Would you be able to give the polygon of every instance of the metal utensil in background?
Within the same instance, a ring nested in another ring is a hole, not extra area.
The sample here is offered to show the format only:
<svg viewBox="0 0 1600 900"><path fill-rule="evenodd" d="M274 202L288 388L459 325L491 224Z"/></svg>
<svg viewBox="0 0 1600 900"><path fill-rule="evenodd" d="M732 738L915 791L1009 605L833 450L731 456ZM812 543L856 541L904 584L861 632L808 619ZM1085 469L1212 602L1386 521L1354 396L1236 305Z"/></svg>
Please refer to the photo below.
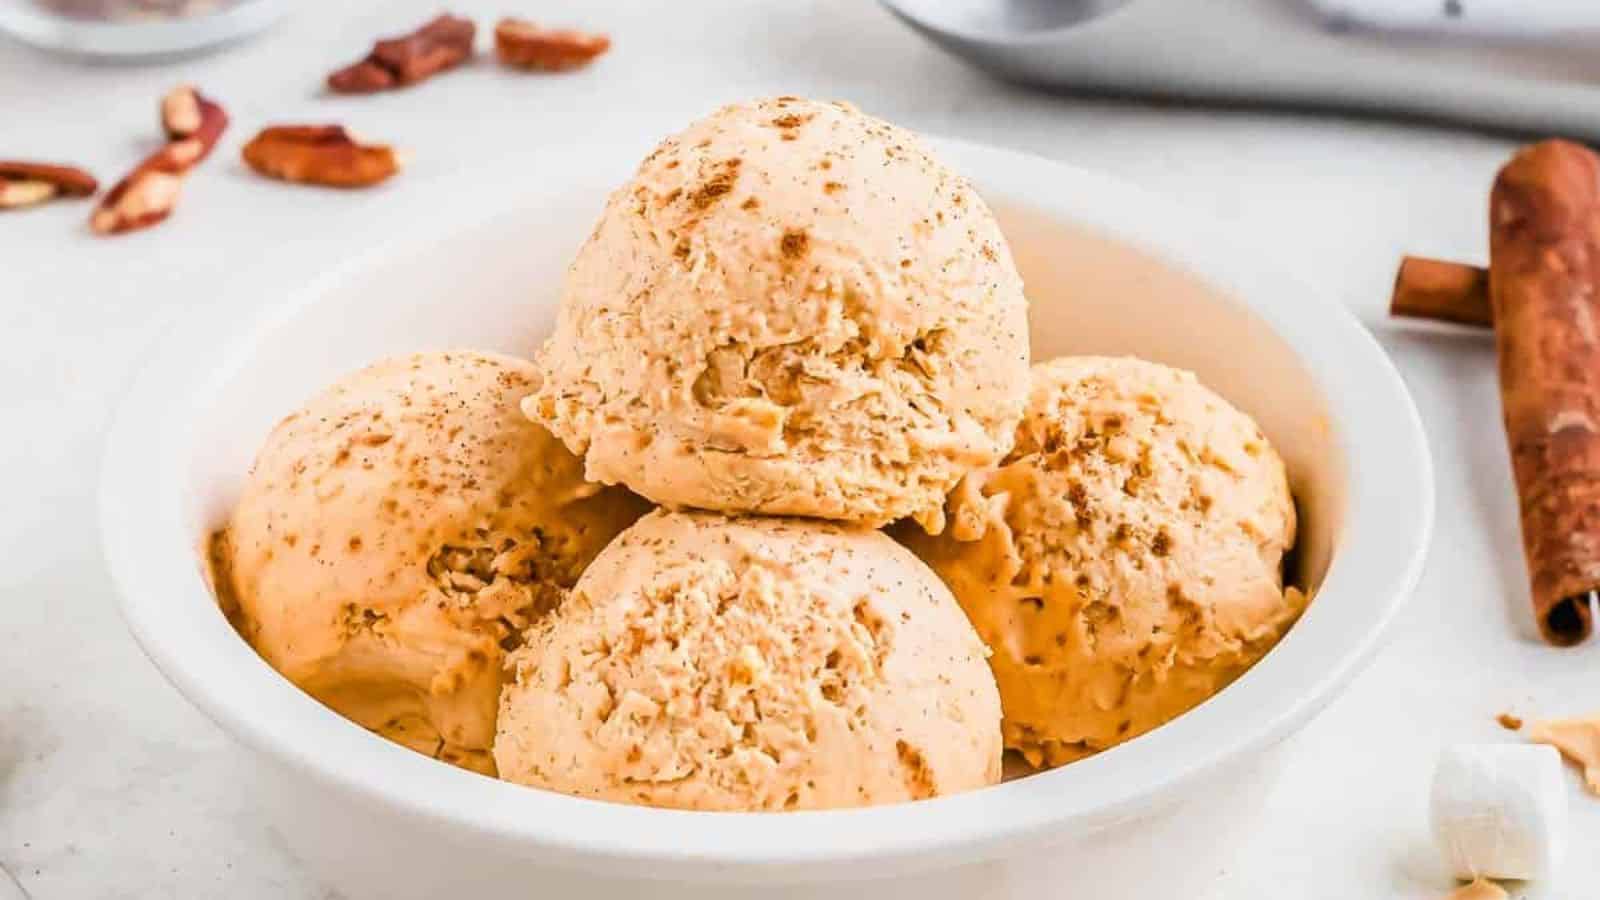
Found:
<svg viewBox="0 0 1600 900"><path fill-rule="evenodd" d="M1575 33L1600 27L1600 7L1591 0L1307 0L1329 23L1392 30L1414 30L1504 38L1541 40L1561 39Z"/></svg>
<svg viewBox="0 0 1600 900"><path fill-rule="evenodd" d="M1425 0L1350 0L892 0L880 0L892 13L939 46L978 67L1008 80L1073 91L1352 110L1454 121L1497 128L1600 139L1600 15L1600 4L1589 0Z"/></svg>

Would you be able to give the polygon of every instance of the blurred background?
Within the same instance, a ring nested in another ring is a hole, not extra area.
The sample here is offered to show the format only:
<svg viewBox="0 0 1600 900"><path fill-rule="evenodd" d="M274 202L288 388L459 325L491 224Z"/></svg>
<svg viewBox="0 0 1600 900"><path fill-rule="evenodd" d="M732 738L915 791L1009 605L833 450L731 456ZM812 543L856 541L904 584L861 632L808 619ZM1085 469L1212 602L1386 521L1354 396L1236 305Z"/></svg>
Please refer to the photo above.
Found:
<svg viewBox="0 0 1600 900"><path fill-rule="evenodd" d="M1527 134L1600 135L1600 3L1526 0L1063 0L991 5L978 0L602 3L453 1L448 10L487 22L507 13L611 34L614 48L593 67L566 75L528 76L483 61L409 90L355 97L325 94L325 74L441 11L437 1L0 0L0 156L77 163L112 183L159 143L155 101L177 82L192 82L227 106L234 123L215 158L195 173L171 222L129 237L99 240L86 230L87 204L65 202L0 217L0 507L0 794L0 864L34 897L324 897L231 786L241 762L223 736L167 687L124 632L92 532L100 439L125 383L152 339L187 310L216 303L259 304L441 212L563 174L540 166L541 149L598 141L644 153L663 135L726 101L781 92L842 99L916 130L992 143L1115 174L1212 216L1258 247L1262 258L1331 286L1376 332L1409 381L1434 444L1440 491L1440 548L1387 653L1299 739L1272 809L1282 822L1196 894L1220 897L1345 896L1436 897L1441 882L1422 827L1428 774L1439 743L1496 737L1485 709L1536 707L1533 689L1557 662L1531 645L1510 680L1476 664L1512 631L1513 610L1481 616L1483 628L1456 628L1440 611L1468 594L1495 605L1521 570L1495 561L1517 546L1515 506L1498 429L1492 345L1486 340L1401 333L1381 326L1396 262L1404 252L1483 262L1486 247L1485 198L1495 170ZM392 184L358 194L271 187L244 168L237 147L264 124L332 121L404 148L412 163Z"/></svg>

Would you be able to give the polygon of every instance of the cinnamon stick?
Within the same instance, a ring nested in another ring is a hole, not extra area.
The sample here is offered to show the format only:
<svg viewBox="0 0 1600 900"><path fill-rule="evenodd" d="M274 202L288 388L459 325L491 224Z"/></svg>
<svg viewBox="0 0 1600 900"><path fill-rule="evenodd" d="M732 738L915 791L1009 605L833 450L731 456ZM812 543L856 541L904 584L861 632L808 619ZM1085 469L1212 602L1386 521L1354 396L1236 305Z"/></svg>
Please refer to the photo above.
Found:
<svg viewBox="0 0 1600 900"><path fill-rule="evenodd" d="M1556 645L1575 645L1592 631L1591 596L1600 586L1600 157L1578 144L1549 140L1523 149L1500 171L1490 196L1491 247L1490 296L1495 327L1504 421L1521 508L1521 526L1535 617L1546 640Z"/></svg>
<svg viewBox="0 0 1600 900"><path fill-rule="evenodd" d="M1487 271L1477 266L1440 260L1407 256L1402 261L1396 276L1390 311L1393 316L1431 320L1480 327L1492 327L1493 322L1489 291L1489 276Z"/></svg>

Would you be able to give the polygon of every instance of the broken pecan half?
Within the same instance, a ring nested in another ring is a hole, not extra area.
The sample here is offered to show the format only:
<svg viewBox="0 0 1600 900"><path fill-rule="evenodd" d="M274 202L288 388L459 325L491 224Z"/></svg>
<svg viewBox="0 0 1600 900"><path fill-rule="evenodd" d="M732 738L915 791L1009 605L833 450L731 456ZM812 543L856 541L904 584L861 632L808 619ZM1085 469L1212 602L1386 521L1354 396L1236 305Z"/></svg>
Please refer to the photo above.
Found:
<svg viewBox="0 0 1600 900"><path fill-rule="evenodd" d="M169 139L175 140L191 136L199 129L203 121L203 113L200 96L193 86L185 84L175 88L164 97L160 106L160 117L162 126Z"/></svg>
<svg viewBox="0 0 1600 900"><path fill-rule="evenodd" d="M396 77L390 71L379 64L368 59L364 60L341 69L329 75L327 81L329 88L335 92L357 94L372 93L397 87Z"/></svg>
<svg viewBox="0 0 1600 900"><path fill-rule="evenodd" d="M175 207L187 172L210 154L230 123L226 110L187 84L173 90L163 98L160 109L163 128L169 138L168 143L148 157L108 192L92 215L90 222L92 230L103 235L120 234L154 225L166 219Z"/></svg>
<svg viewBox="0 0 1600 900"><path fill-rule="evenodd" d="M0 177L17 180L36 180L53 184L59 193L70 196L90 196L98 190L97 180L85 170L72 166L13 160L0 160Z"/></svg>
<svg viewBox="0 0 1600 900"><path fill-rule="evenodd" d="M329 75L327 81L330 90L342 93L368 93L411 85L462 63L472 56L476 29L473 21L443 13L410 34L378 41L366 57Z"/></svg>
<svg viewBox="0 0 1600 900"><path fill-rule="evenodd" d="M243 158L255 171L266 176L292 182L349 188L370 186L385 180L398 172L401 166L399 156L392 146L360 143L341 125L269 126L243 147Z"/></svg>
<svg viewBox="0 0 1600 900"><path fill-rule="evenodd" d="M22 180L0 177L0 209L15 209L39 204L53 197L58 192L56 186L48 182L37 180Z"/></svg>
<svg viewBox="0 0 1600 900"><path fill-rule="evenodd" d="M0 209L20 208L37 204L56 196L90 196L99 188L96 179L89 173L76 167L23 161L0 160Z"/></svg>
<svg viewBox="0 0 1600 900"><path fill-rule="evenodd" d="M221 106L190 85L182 85L167 94L161 105L161 118L163 127L170 141L169 150L177 152L175 157L181 165L192 166L208 156L229 124L227 113Z"/></svg>
<svg viewBox="0 0 1600 900"><path fill-rule="evenodd" d="M121 234L154 225L166 219L175 208L184 180L181 173L141 167L113 187L102 200L90 219L91 230L103 235Z"/></svg>
<svg viewBox="0 0 1600 900"><path fill-rule="evenodd" d="M513 18L504 18L498 23L495 30L496 51L501 63L515 67L545 71L563 71L582 67L608 50L611 42L608 36L568 29L545 29L529 21Z"/></svg>

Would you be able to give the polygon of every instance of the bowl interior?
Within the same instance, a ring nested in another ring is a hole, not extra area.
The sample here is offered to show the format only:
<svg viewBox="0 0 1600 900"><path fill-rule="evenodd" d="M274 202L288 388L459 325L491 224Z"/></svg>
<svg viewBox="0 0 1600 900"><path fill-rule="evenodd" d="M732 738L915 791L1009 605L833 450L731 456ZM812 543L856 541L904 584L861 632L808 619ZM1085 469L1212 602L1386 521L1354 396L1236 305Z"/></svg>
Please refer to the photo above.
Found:
<svg viewBox="0 0 1600 900"><path fill-rule="evenodd" d="M1064 353L1134 354L1188 369L1256 418L1288 463L1303 523L1295 579L1319 594L1299 623L1265 659L1219 695L1161 728L1083 762L991 788L912 804L784 815L699 814L605 804L506 785L422 758L349 725L277 676L232 633L204 586L197 547L228 514L257 447L274 424L337 376L388 354L465 346L528 355L552 326L564 267L629 163L598 153L539 160L542 176L508 208L499 196L478 197L436 215L410 241L382 246L244 325L223 303L194 313L163 345L133 386L108 439L102 479L102 535L130 627L153 660L187 697L241 741L326 791L466 840L560 863L665 878L741 878L753 873L866 878L1020 852L1029 843L1086 835L1175 799L1207 777L1238 768L1309 720L1365 662L1418 576L1432 521L1432 474L1417 414L1397 374L1375 343L1338 303L1229 240L1225 230L1112 179L1031 157L957 142L937 142L943 157L971 179L998 213L1028 286L1036 360Z"/></svg>

